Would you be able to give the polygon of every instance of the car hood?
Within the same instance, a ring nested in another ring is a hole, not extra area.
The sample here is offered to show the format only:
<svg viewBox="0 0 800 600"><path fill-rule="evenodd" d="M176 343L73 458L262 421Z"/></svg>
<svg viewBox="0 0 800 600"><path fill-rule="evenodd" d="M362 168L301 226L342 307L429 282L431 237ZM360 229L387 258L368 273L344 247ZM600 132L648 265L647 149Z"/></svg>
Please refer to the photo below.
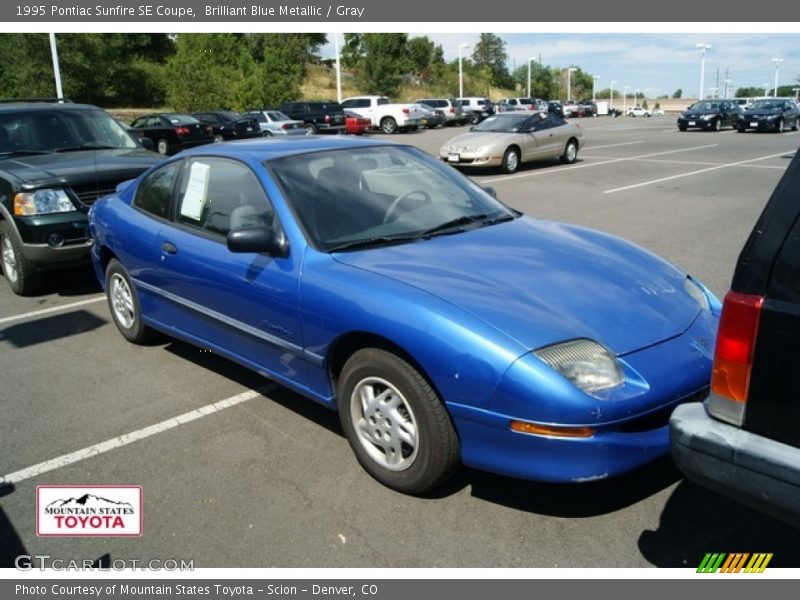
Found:
<svg viewBox="0 0 800 600"><path fill-rule="evenodd" d="M522 217L514 221L409 244L333 254L336 261L402 282L432 294L483 320L531 350L565 340L587 338L600 342L620 356L678 335L687 329L701 309L684 289L686 275L659 257L617 238L577 227Z"/></svg>
<svg viewBox="0 0 800 600"><path fill-rule="evenodd" d="M159 155L144 149L99 150L90 150L15 157L0 161L0 169L12 174L24 184L36 187L43 185L73 185L81 183L114 179L118 181L134 178L151 166L163 160Z"/></svg>
<svg viewBox="0 0 800 600"><path fill-rule="evenodd" d="M443 147L452 146L456 147L465 146L490 146L496 144L507 143L510 136L520 135L521 134L496 132L467 132L458 135L446 142Z"/></svg>

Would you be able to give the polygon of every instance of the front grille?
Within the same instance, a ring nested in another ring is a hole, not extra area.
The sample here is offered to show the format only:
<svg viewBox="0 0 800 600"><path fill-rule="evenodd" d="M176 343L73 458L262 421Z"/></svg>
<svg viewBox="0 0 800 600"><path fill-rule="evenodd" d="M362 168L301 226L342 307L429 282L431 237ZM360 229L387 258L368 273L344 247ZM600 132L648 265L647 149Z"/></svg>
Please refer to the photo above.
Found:
<svg viewBox="0 0 800 600"><path fill-rule="evenodd" d="M74 196L85 206L89 206L101 197L114 193L119 182L102 182L96 185L92 184L72 185L71 190Z"/></svg>
<svg viewBox="0 0 800 600"><path fill-rule="evenodd" d="M618 431L625 433L640 433L654 430L662 427L668 425L671 414L675 407L679 404L691 402L701 402L709 395L709 388L704 388L682 399L677 403L623 423L617 427Z"/></svg>

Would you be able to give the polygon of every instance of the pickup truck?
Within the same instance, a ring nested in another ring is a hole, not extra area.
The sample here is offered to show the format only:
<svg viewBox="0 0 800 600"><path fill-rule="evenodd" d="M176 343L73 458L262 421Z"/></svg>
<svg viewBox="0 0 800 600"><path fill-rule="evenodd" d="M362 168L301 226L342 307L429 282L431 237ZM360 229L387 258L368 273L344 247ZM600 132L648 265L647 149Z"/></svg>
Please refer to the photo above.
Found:
<svg viewBox="0 0 800 600"><path fill-rule="evenodd" d="M415 129L421 125L421 121L424 116L423 110L413 104L393 104L384 96L359 96L347 98L341 102L342 108L354 111L363 116L371 119L373 126L388 134Z"/></svg>

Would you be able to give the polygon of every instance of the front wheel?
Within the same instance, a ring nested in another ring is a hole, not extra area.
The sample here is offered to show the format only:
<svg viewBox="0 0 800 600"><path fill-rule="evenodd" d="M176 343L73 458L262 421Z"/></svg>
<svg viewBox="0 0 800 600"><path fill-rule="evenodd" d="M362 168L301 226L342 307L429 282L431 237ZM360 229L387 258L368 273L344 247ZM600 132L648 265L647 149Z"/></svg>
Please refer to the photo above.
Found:
<svg viewBox="0 0 800 600"><path fill-rule="evenodd" d="M41 282L36 267L24 255L21 247L11 230L11 226L5 221L0 223L0 250L2 258L2 270L8 284L13 292L18 295L25 296L30 295L37 291Z"/></svg>
<svg viewBox="0 0 800 600"><path fill-rule="evenodd" d="M518 170L520 162L520 156L519 151L515 148L511 147L506 150L502 159L501 169L503 173L513 173Z"/></svg>
<svg viewBox="0 0 800 600"><path fill-rule="evenodd" d="M394 118L390 117L385 117L380 123L381 130L386 134L393 134L397 132L398 128L397 122Z"/></svg>
<svg viewBox="0 0 800 600"><path fill-rule="evenodd" d="M107 266L105 278L105 285L108 305L114 322L121 334L130 342L137 344L143 343L152 338L153 331L145 325L142 320L141 309L137 293L124 267L116 259L112 259Z"/></svg>
<svg viewBox="0 0 800 600"><path fill-rule="evenodd" d="M777 133L783 133L784 131L784 121L781 117L776 124L775 129L776 134Z"/></svg>
<svg viewBox="0 0 800 600"><path fill-rule="evenodd" d="M478 124L480 121L480 117L477 113L473 113L471 117L470 118L470 122L473 126L474 125Z"/></svg>
<svg viewBox="0 0 800 600"><path fill-rule="evenodd" d="M169 143L164 139L160 139L157 141L156 148L157 152L162 155L165 155L169 154Z"/></svg>
<svg viewBox="0 0 800 600"><path fill-rule="evenodd" d="M722 123L721 119L716 119L712 126L715 132L719 132L720 131L722 127Z"/></svg>
<svg viewBox="0 0 800 600"><path fill-rule="evenodd" d="M370 475L385 485L403 493L422 494L442 484L458 466L460 452L458 438L443 403L422 375L409 363L395 354L376 348L365 348L353 354L343 368L337 387L338 410L342 427L359 462Z"/></svg>
<svg viewBox="0 0 800 600"><path fill-rule="evenodd" d="M685 132L687 130L687 126L685 125L679 125L678 127L680 131Z"/></svg>
<svg viewBox="0 0 800 600"><path fill-rule="evenodd" d="M575 139L570 139L566 144L564 152L560 158L562 163L566 164L570 164L574 163L577 159L578 151L578 147L577 143Z"/></svg>
<svg viewBox="0 0 800 600"><path fill-rule="evenodd" d="M745 126L741 125L737 125L736 130L737 128L737 132L741 133L745 133L746 131L746 130Z"/></svg>

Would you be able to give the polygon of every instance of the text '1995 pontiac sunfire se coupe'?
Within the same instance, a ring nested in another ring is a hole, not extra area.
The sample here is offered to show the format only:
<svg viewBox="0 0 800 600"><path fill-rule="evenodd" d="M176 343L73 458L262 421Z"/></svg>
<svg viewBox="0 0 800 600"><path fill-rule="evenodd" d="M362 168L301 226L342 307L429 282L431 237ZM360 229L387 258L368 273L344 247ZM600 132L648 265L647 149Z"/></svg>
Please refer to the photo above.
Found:
<svg viewBox="0 0 800 600"><path fill-rule="evenodd" d="M674 406L706 395L720 305L704 285L653 254L615 237L574 226L536 220L511 209L452 168L412 147L378 141L310 137L210 145L184 152L127 183L92 207L93 261L118 329L130 342L142 342L153 329L212 350L337 411L344 431L361 465L381 483L407 493L423 493L442 483L461 464L515 477L554 482L577 482L613 476L635 468L669 452L668 417Z"/></svg>

